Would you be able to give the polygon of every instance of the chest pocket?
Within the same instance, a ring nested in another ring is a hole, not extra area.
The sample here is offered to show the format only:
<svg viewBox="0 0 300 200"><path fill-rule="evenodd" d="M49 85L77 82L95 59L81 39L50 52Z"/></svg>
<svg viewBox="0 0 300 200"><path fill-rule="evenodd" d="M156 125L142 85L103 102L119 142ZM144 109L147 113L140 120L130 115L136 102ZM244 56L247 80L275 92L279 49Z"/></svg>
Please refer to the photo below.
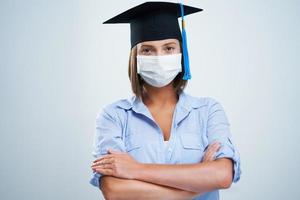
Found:
<svg viewBox="0 0 300 200"><path fill-rule="evenodd" d="M181 146L181 163L197 163L201 161L204 153L204 145L201 139L201 137L200 133L190 132L185 132L187 133L182 133L179 138Z"/></svg>

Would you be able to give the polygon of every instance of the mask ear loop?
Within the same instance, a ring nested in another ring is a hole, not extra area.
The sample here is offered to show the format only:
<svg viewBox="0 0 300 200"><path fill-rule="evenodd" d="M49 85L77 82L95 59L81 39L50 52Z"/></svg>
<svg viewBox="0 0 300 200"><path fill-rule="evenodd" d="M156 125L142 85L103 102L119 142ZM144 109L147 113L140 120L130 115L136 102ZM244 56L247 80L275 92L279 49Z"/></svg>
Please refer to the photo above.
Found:
<svg viewBox="0 0 300 200"><path fill-rule="evenodd" d="M187 44L187 38L185 29L184 12L184 7L182 3L180 3L181 14L182 28L182 46L183 54L184 70L184 74L182 79L185 80L191 79L191 76L189 64L189 58Z"/></svg>

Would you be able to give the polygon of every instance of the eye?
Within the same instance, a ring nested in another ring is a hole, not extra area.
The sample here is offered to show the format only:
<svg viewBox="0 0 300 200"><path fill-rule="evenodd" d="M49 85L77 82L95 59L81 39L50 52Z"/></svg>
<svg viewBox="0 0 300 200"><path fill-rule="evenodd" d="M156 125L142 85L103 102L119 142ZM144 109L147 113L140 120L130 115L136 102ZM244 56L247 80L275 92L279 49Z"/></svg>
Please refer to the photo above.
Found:
<svg viewBox="0 0 300 200"><path fill-rule="evenodd" d="M167 46L166 49L167 52L169 53L173 53L175 49L175 48L171 46Z"/></svg>
<svg viewBox="0 0 300 200"><path fill-rule="evenodd" d="M152 50L149 48L143 48L141 51L142 54L144 55L148 55L152 53Z"/></svg>

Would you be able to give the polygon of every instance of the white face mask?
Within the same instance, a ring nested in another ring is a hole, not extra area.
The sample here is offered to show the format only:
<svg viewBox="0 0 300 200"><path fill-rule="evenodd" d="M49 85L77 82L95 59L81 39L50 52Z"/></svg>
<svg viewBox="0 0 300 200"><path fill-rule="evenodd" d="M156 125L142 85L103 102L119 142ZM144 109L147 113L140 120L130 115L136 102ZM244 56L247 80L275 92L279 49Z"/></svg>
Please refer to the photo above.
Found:
<svg viewBox="0 0 300 200"><path fill-rule="evenodd" d="M149 84L155 87L162 87L167 85L175 78L178 73L182 71L181 57L182 57L181 53L177 54L175 54L160 56L143 56L137 55L137 73L140 74L143 79Z"/></svg>

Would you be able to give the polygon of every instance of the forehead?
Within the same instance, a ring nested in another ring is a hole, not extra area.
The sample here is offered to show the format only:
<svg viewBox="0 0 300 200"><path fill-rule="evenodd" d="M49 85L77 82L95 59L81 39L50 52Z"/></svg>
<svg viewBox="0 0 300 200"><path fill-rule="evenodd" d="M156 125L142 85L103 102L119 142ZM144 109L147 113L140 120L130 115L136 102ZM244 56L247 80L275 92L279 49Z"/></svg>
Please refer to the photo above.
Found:
<svg viewBox="0 0 300 200"><path fill-rule="evenodd" d="M137 47L146 46L162 46L168 44L179 44L179 43L178 39L165 39L163 40L147 41L139 43L137 46Z"/></svg>

